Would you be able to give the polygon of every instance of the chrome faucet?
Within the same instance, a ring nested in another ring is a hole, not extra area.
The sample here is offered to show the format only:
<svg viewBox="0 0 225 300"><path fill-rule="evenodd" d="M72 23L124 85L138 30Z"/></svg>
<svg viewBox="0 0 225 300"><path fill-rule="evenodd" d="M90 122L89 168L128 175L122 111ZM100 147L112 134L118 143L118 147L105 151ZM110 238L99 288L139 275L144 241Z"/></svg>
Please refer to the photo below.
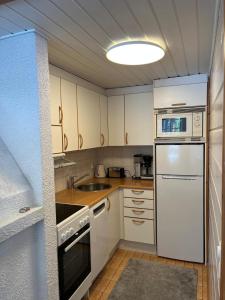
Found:
<svg viewBox="0 0 225 300"><path fill-rule="evenodd" d="M79 177L75 175L71 176L69 176L68 183L68 188L73 188L77 187L75 186L78 182L86 177L90 176L90 174L86 173L88 174L85 174ZM75 179L76 178L78 179Z"/></svg>

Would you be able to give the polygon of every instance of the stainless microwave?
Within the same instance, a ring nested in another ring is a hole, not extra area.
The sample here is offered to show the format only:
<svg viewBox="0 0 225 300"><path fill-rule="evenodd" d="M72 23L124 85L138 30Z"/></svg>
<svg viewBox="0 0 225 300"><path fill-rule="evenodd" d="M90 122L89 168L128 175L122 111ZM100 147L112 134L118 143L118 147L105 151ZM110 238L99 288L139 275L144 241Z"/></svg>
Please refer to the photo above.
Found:
<svg viewBox="0 0 225 300"><path fill-rule="evenodd" d="M155 122L156 136L155 134L156 139L177 139L183 138L187 139L204 140L206 135L206 131L205 129L206 125L205 116L205 110L192 110L188 111L188 110L181 111L171 110L165 111L155 111Z"/></svg>

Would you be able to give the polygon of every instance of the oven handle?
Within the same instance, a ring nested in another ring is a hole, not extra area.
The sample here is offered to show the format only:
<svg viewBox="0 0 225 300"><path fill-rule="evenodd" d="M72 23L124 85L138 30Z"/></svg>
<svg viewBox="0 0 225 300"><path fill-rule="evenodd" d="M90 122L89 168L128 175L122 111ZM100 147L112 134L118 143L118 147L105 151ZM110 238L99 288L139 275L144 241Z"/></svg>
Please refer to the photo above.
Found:
<svg viewBox="0 0 225 300"><path fill-rule="evenodd" d="M84 232L76 239L64 249L64 251L65 253L69 251L75 244L89 232L90 232L90 228L89 228Z"/></svg>

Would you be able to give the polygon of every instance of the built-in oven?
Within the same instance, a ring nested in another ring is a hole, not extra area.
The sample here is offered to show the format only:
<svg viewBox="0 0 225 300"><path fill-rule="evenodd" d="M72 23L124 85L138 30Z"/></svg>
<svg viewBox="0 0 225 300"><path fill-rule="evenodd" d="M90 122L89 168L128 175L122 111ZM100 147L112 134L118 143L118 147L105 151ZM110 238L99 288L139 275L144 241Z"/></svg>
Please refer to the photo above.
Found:
<svg viewBox="0 0 225 300"><path fill-rule="evenodd" d="M182 138L199 139L201 140L205 138L205 111L201 108L202 109L178 110L171 110L155 111L155 119L156 139L171 139Z"/></svg>
<svg viewBox="0 0 225 300"><path fill-rule="evenodd" d="M58 249L58 258L59 274L59 278L60 300L66 300L70 299L73 294L89 275L91 271L90 241L90 224L87 224L81 229L77 232L68 240L61 245Z"/></svg>
<svg viewBox="0 0 225 300"><path fill-rule="evenodd" d="M91 283L91 256L90 233L91 228L90 223L89 211L88 207L77 205L63 204L57 203L56 206L57 231L58 239L58 261L59 283L60 300L79 300L87 293Z"/></svg>

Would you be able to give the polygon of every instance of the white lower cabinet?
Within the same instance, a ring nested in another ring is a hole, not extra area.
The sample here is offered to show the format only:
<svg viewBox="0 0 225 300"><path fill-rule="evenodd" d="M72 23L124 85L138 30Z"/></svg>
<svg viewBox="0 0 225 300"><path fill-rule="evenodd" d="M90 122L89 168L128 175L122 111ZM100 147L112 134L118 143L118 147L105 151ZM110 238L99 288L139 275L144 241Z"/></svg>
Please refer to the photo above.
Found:
<svg viewBox="0 0 225 300"><path fill-rule="evenodd" d="M125 240L150 244L154 244L154 222L153 220L143 219L138 218L124 217L124 226Z"/></svg>
<svg viewBox="0 0 225 300"><path fill-rule="evenodd" d="M91 208L91 224L92 228L91 233L91 261L92 277L93 281L102 270L109 258L108 251L108 243L107 245L108 237L108 232L106 224L107 224L107 214L108 216L107 207L107 199L104 199Z"/></svg>
<svg viewBox="0 0 225 300"><path fill-rule="evenodd" d="M107 240L108 252L109 256L115 248L118 243L120 239L120 201L119 192L120 191L116 190L108 196L107 201L108 201L107 212L107 223L106 223L108 235L108 242Z"/></svg>
<svg viewBox="0 0 225 300"><path fill-rule="evenodd" d="M154 225L155 215L154 206L153 191L149 190L133 189L124 189L124 208L123 212L124 216L124 239L128 241L138 242L142 243L151 244L155 244L155 234Z"/></svg>

